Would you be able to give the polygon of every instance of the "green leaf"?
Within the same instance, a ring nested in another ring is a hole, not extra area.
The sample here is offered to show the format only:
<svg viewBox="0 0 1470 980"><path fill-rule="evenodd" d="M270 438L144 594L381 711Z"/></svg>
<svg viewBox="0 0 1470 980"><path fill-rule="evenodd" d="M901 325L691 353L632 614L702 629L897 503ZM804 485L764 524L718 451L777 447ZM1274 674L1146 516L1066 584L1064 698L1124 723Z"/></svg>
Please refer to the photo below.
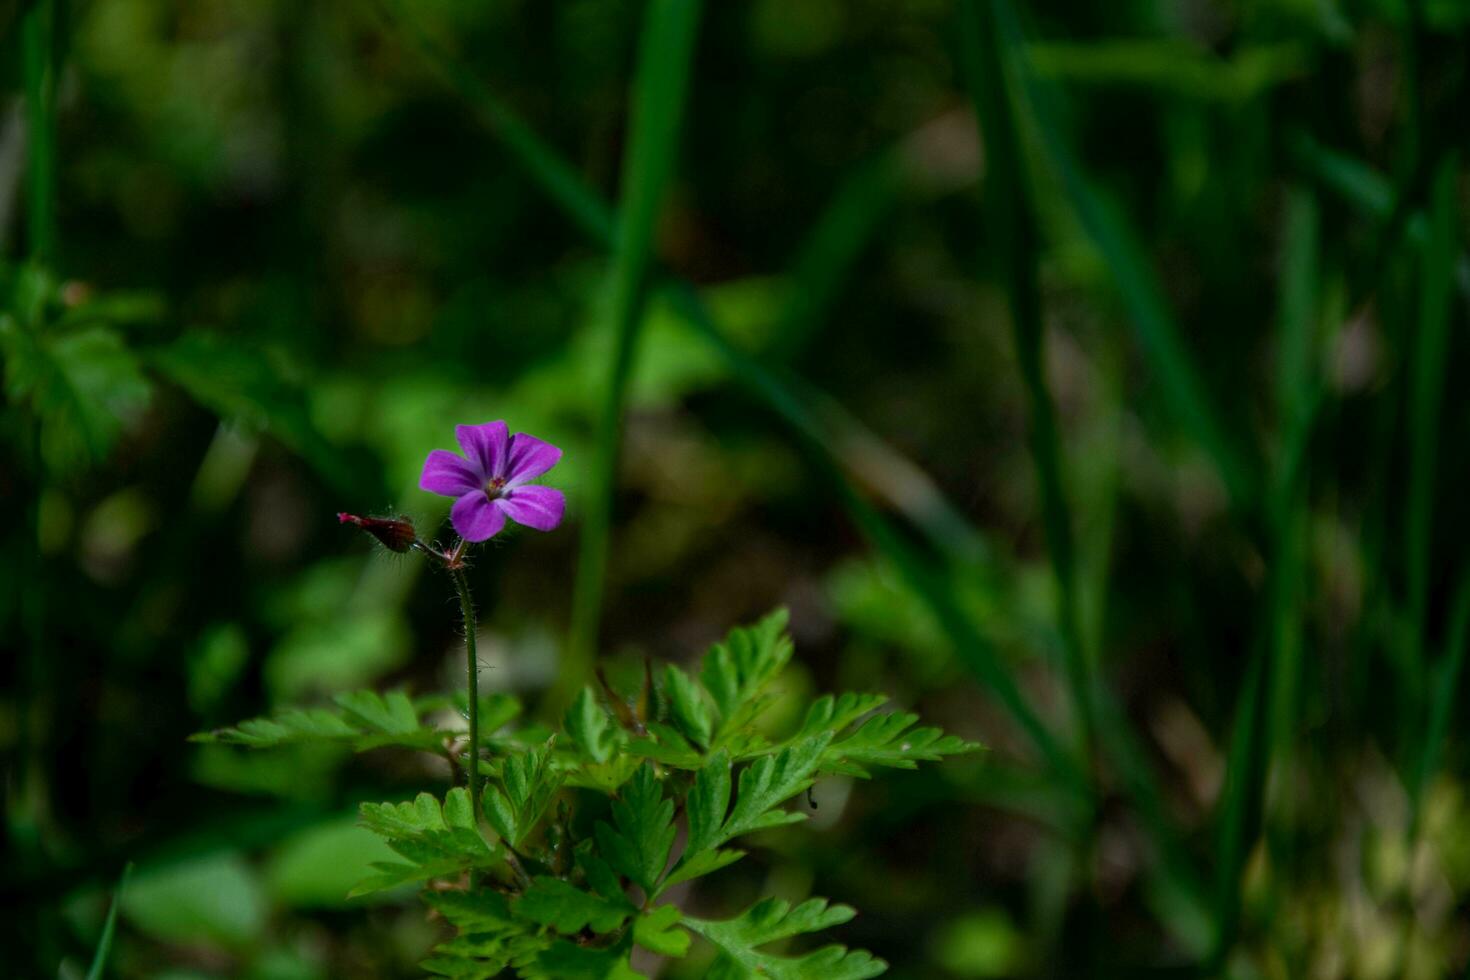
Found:
<svg viewBox="0 0 1470 980"><path fill-rule="evenodd" d="M144 410L152 389L141 372L136 358L114 330L102 326L73 332L37 334L21 328L12 316L0 316L0 350L5 360L5 392L11 401L27 404L40 422L41 449L47 466L58 472L70 472L106 458L124 426Z"/></svg>
<svg viewBox="0 0 1470 980"><path fill-rule="evenodd" d="M422 793L411 803L365 803L360 808L361 824L379 835L408 862L374 862L376 873L352 889L350 897L376 892L411 882L456 875L468 870L492 866L498 863L499 855L476 827L467 791L460 786L450 790L443 804L427 793Z"/></svg>
<svg viewBox="0 0 1470 980"><path fill-rule="evenodd" d="M670 714L675 724L690 741L704 748L709 746L714 730L714 715L708 699L701 687L677 666L669 665L665 673L665 692L668 698Z"/></svg>
<svg viewBox="0 0 1470 980"><path fill-rule="evenodd" d="M821 766L822 770L862 777L869 776L868 767L877 766L906 769L915 769L919 761L938 761L946 755L961 754L977 750L981 747L952 735L947 735L937 728L911 728L919 720L917 715L903 711L872 716L851 734L830 744L825 751Z"/></svg>
<svg viewBox="0 0 1470 980"><path fill-rule="evenodd" d="M849 921L855 913L847 906L829 904L823 899L811 899L793 908L785 901L768 897L735 919L717 922L685 917L684 924L713 943L750 975L785 980L859 980L880 975L886 970L886 964L863 951L850 951L840 946L830 946L796 957L783 957L761 952L757 948L792 936L819 931Z"/></svg>
<svg viewBox="0 0 1470 980"><path fill-rule="evenodd" d="M663 799L660 785L651 765L645 763L624 786L612 809L616 829L604 821L597 824L596 837L602 855L612 867L651 894L665 870L675 835L673 823L674 805L671 801Z"/></svg>
<svg viewBox="0 0 1470 980"><path fill-rule="evenodd" d="M587 948L559 939L537 955L533 966L522 970L523 976L538 980L642 980L642 976L629 966L628 957L631 946L631 936L625 935L617 945L603 949Z"/></svg>
<svg viewBox="0 0 1470 980"><path fill-rule="evenodd" d="M502 765L500 777L503 788L492 784L486 786L483 796L484 814L491 826L513 847L517 847L536 825L563 781L563 776L552 767L551 744L551 742L508 757Z"/></svg>
<svg viewBox="0 0 1470 980"><path fill-rule="evenodd" d="M287 838L271 852L264 869L264 876L273 904L285 908L335 908L349 906L347 896L354 886L371 874L375 861L393 861L397 853L380 837L349 816L341 818L323 821Z"/></svg>
<svg viewBox="0 0 1470 980"><path fill-rule="evenodd" d="M677 728L660 722L648 722L647 726L648 736L629 738L626 749L627 753L643 758L652 759L667 766L689 770L699 770L705 761L699 752Z"/></svg>
<svg viewBox="0 0 1470 980"><path fill-rule="evenodd" d="M456 980L491 980L502 975L507 968L514 967L524 976L541 975L532 972L537 956L549 947L549 937L529 932L512 930L464 934L435 947L431 956L419 964L426 972Z"/></svg>
<svg viewBox="0 0 1470 980"><path fill-rule="evenodd" d="M660 894L676 884L710 874L738 861L745 856L745 852L737 849L719 849L693 852L687 850L673 871L665 878L656 894Z"/></svg>
<svg viewBox="0 0 1470 980"><path fill-rule="evenodd" d="M606 763L613 757L621 730L598 701L591 687L584 687L566 714L564 728L574 744L585 758L594 763Z"/></svg>
<svg viewBox="0 0 1470 980"><path fill-rule="evenodd" d="M358 691L338 695L334 700L348 715L369 730L374 730L387 734L398 735L415 732L419 726L418 716L413 703L402 690L390 692L385 697L370 691Z"/></svg>
<svg viewBox="0 0 1470 980"><path fill-rule="evenodd" d="M685 803L688 826L686 855L712 847L718 842L720 829L724 824L729 807L732 784L732 766L727 753L722 750L709 760L708 764L697 774Z"/></svg>
<svg viewBox="0 0 1470 980"><path fill-rule="evenodd" d="M804 719L798 735L814 735L823 732L838 733L866 714L884 705L889 700L884 694L848 693L838 696L826 695L813 702Z"/></svg>
<svg viewBox="0 0 1470 980"><path fill-rule="evenodd" d="M575 857L578 867L582 870L587 882L597 894L611 901L618 902L626 902L626 896L621 881L608 863L596 854L591 840L587 840L578 845Z"/></svg>
<svg viewBox="0 0 1470 980"><path fill-rule="evenodd" d="M691 941L688 933L678 928L681 918L680 909L671 905L662 905L643 911L634 922L633 934L635 942L646 949L664 956L681 957L686 955Z"/></svg>
<svg viewBox="0 0 1470 980"><path fill-rule="evenodd" d="M458 937L435 947L431 956L420 964L426 972L459 980L489 980L500 975L508 967L533 963L537 955L549 945L549 938L532 931L512 914L508 898L488 888L473 892L453 891L425 891L421 897L459 931Z"/></svg>
<svg viewBox="0 0 1470 980"><path fill-rule="evenodd" d="M773 809L786 800L809 787L831 738L829 733L804 739L774 755L762 757L751 764L740 775L735 806L713 842L717 844L746 833L800 821L806 818L804 814Z"/></svg>
<svg viewBox="0 0 1470 980"><path fill-rule="evenodd" d="M507 898L499 893L488 889L473 892L453 891L426 891L422 893L423 900L463 933L484 933L498 931L512 931L520 928L520 924L515 921Z"/></svg>
<svg viewBox="0 0 1470 980"><path fill-rule="evenodd" d="M721 715L716 734L718 738L740 728L753 719L765 705L760 695L790 659L794 648L785 631L789 613L779 608L754 625L733 629L723 642L715 645L705 658L701 679Z"/></svg>
<svg viewBox="0 0 1470 980"><path fill-rule="evenodd" d="M570 883L554 877L538 876L515 903L514 909L517 914L564 934L572 935L589 926L595 933L608 933L618 928L635 910L626 900L616 901L583 891Z"/></svg>
<svg viewBox="0 0 1470 980"><path fill-rule="evenodd" d="M250 719L232 727L191 736L191 741L239 745L256 749L274 748L304 742L339 742L359 752L390 745L427 750L438 750L446 734L434 727L421 727L420 711L404 692L397 691L384 695L365 690L338 695L335 699L339 709L288 709L268 718Z"/></svg>
<svg viewBox="0 0 1470 980"><path fill-rule="evenodd" d="M269 902L251 865L239 853L217 853L159 866L140 868L131 879L120 904L123 917L146 936L165 943L245 951L261 940L268 924Z"/></svg>

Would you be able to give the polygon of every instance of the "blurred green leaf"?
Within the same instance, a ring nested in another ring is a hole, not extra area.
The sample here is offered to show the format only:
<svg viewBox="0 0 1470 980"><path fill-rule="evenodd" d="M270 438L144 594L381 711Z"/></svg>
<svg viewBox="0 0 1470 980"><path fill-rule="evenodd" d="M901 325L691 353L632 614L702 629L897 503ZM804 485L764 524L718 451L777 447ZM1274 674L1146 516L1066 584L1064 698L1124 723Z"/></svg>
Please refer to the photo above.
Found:
<svg viewBox="0 0 1470 980"><path fill-rule="evenodd" d="M239 950L260 939L266 925L267 900L259 880L241 857L233 854L217 854L165 866L139 869L122 900L123 914L136 928L162 941L184 945L200 945Z"/></svg>
<svg viewBox="0 0 1470 980"><path fill-rule="evenodd" d="M266 887L274 901L288 908L333 908L347 906L349 891L372 874L374 862L394 860L396 854L381 837L349 818L308 829L282 842L268 858L264 870Z"/></svg>
<svg viewBox="0 0 1470 980"><path fill-rule="evenodd" d="M314 426L303 395L262 352L216 334L194 329L166 346L153 349L146 354L148 364L180 387L203 406L223 418L270 434L317 470L333 488L358 500L364 496L363 475L338 447L327 441Z"/></svg>
<svg viewBox="0 0 1470 980"><path fill-rule="evenodd" d="M4 353L6 397L29 406L40 423L41 453L50 470L66 475L107 457L124 428L142 413L152 389L142 374L137 359L114 330L102 326L73 331L36 334L22 328L13 317L0 315L0 353Z"/></svg>

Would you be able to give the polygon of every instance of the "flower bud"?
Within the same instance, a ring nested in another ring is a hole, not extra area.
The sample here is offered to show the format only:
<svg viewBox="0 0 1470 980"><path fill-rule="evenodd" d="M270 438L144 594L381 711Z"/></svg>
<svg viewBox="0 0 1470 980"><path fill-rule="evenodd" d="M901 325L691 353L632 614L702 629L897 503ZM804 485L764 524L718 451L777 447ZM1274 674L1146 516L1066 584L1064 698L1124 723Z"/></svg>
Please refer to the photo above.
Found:
<svg viewBox="0 0 1470 980"><path fill-rule="evenodd" d="M340 523L353 525L370 534L390 550L397 553L405 553L411 550L417 541L416 533L411 521L405 519L364 517L342 512L337 515Z"/></svg>

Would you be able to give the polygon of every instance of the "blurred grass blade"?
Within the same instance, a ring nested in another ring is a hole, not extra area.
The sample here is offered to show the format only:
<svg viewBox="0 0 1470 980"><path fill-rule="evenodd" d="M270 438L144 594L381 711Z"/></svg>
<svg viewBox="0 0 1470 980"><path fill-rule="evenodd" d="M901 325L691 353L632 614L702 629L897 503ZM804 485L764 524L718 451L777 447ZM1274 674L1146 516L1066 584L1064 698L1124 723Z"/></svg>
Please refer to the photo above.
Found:
<svg viewBox="0 0 1470 980"><path fill-rule="evenodd" d="M811 345L845 281L870 243L883 218L896 205L903 183L900 152L892 148L856 168L841 184L808 236L793 265L791 297L771 341L770 358L780 362L793 362Z"/></svg>
<svg viewBox="0 0 1470 980"><path fill-rule="evenodd" d="M56 260L58 234L56 218L56 80L59 67L55 62L57 52L55 0L33 0L22 16L21 37L26 114L27 158L27 210L29 255L38 265L51 266Z"/></svg>
<svg viewBox="0 0 1470 980"><path fill-rule="evenodd" d="M1079 220L1107 264L1141 348L1171 410L1211 458L1234 504L1249 512L1257 503L1257 490L1246 457L1232 442L1180 337L1181 332L1168 309L1161 288L1135 235L1121 215L1106 203L1083 174L1072 151L1049 110L1049 91L1030 69L1025 52L1025 43L1012 6L1003 0L995 5L1001 50L1017 83L1017 111L1029 115L1029 124Z"/></svg>
<svg viewBox="0 0 1470 980"><path fill-rule="evenodd" d="M421 52L465 100L478 107L494 133L502 138L515 163L595 241L608 249L614 246L615 212L550 148L493 95L467 68L424 32L395 0L384 0L391 22L403 25ZM830 429L822 446L842 454L844 465L858 470L891 504L909 516L941 550L978 558L983 552L983 540L923 472L872 434L847 413L830 405L822 414ZM931 165L927 171L908 175L916 184L933 192L953 188L957 176L946 168ZM790 390L791 380L770 378L776 388L786 387L785 396L801 399ZM911 158L921 156L911 144L892 152ZM765 398L775 389L762 386L753 390ZM912 137L921 143L930 135L922 131ZM715 344L717 353L732 350L728 345ZM830 269L809 274L836 275L839 271ZM849 224L848 219L832 219L836 224ZM806 316L807 311L787 315ZM812 258L813 267L823 264ZM943 130L933 135L947 137Z"/></svg>
<svg viewBox="0 0 1470 980"><path fill-rule="evenodd" d="M850 435L869 450L883 445L861 431L831 436L788 379L780 378L727 342L692 286L674 281L668 286L676 309L728 364L734 376L786 421L811 453L811 458L832 480L855 523L869 535L877 549L884 552L905 574L905 579L929 605L956 647L957 654L994 692L1042 755L1077 788L1084 785L1079 769L1027 703L986 639L967 620L944 585L927 573L925 561L912 554L882 518L853 489L850 482L833 463L833 447ZM525 139L506 142L523 169L560 205L579 214L610 213L584 185L568 195L537 162L554 153L517 121L511 130ZM444 74L467 99L476 102L490 97L493 110L486 108L488 118L514 118L461 66L440 65ZM901 506L911 501L930 502L939 494L924 477L925 493L916 495L905 489L894 494L891 483L881 485ZM452 60L440 46L420 44L425 56L437 62ZM603 243L611 239L597 232L597 222L578 222ZM926 525L931 535L942 540L951 528ZM923 517L933 511L919 510L910 512ZM504 135L505 130L494 125L495 133ZM905 472L919 472L909 465ZM537 152L525 151L530 144Z"/></svg>
<svg viewBox="0 0 1470 980"><path fill-rule="evenodd" d="M1417 664L1422 664L1422 647L1429 595L1436 454L1439 450L1439 420L1448 365L1449 307L1452 268L1455 254L1455 198L1456 158L1452 155L1442 162L1434 181L1431 201L1429 236L1421 256L1418 325L1413 352L1409 410L1409 469L1407 506L1406 565L1408 576L1409 651Z"/></svg>
<svg viewBox="0 0 1470 980"><path fill-rule="evenodd" d="M1388 218L1394 206L1394 193L1392 183L1363 162L1325 147L1308 134L1299 132L1292 135L1288 147L1295 162L1320 182L1363 209L1373 217Z"/></svg>
<svg viewBox="0 0 1470 980"><path fill-rule="evenodd" d="M651 0L647 9L633 89L627 148L623 164L620 217L609 276L607 322L613 337L613 354L597 426L596 453L584 503L583 524L566 665L557 680L567 698L587 680L596 648L601 613L625 402L654 259L656 224L675 163L682 116L687 99L700 6L699 0Z"/></svg>
<svg viewBox="0 0 1470 980"><path fill-rule="evenodd" d="M1268 521L1270 563L1266 615L1250 673L1242 689L1222 800L1217 856L1216 962L1228 953L1239 917L1241 872L1248 846L1254 841L1268 803L1284 805L1290 797L1283 789L1291 777L1303 651L1301 612L1309 516L1303 467L1321 386L1312 356L1318 311L1320 219L1314 197L1298 188L1289 197L1285 219L1276 397L1281 443L1269 484ZM1271 785L1282 785L1283 792L1272 794Z"/></svg>
<svg viewBox="0 0 1470 980"><path fill-rule="evenodd" d="M1092 681L1085 662L1079 625L1072 526L1063 485L1060 441L1050 395L1044 379L1044 340L1037 275L1038 241L1031 189L1024 174L1016 126L1012 116L992 9L986 0L965 0L959 6L961 50L972 100L981 128L987 165L983 185L990 249L1004 283L1019 367L1027 396L1032 454L1051 564L1057 584L1057 613L1066 675L1081 740L1085 768L1090 772L1094 750Z"/></svg>
<svg viewBox="0 0 1470 980"><path fill-rule="evenodd" d="M392 22L400 25L423 55L480 115L526 173L585 234L606 247L613 247L618 233L617 220L612 210L586 183L582 176L517 117L480 78L425 30L416 16L407 12L409 5L405 0L379 0L381 8Z"/></svg>
<svg viewBox="0 0 1470 980"><path fill-rule="evenodd" d="M1246 853L1246 843L1254 839L1258 823L1259 803L1264 784L1261 720L1262 684L1267 647L1263 641L1258 643L1251 657L1241 689L1226 766L1216 840L1216 880L1215 937L1207 975L1217 975L1233 943L1239 914L1239 892Z"/></svg>
<svg viewBox="0 0 1470 980"><path fill-rule="evenodd" d="M1389 221L1394 214L1395 192L1392 182L1365 163L1324 146L1307 134L1294 133L1288 144L1295 164L1326 188L1331 190L1370 217L1383 221ZM1410 242L1421 244L1426 241L1429 232L1423 213L1416 213L1405 218L1404 234ZM1454 276L1457 288L1464 296L1470 296L1470 257L1460 250L1454 262Z"/></svg>
<svg viewBox="0 0 1470 980"><path fill-rule="evenodd" d="M1058 589L1058 618L1068 683L1083 738L1084 758L1090 760L1103 741L1125 787L1158 845L1171 892L1201 905L1204 895L1173 828L1149 765L1129 730L1127 720L1090 673L1082 632L1072 520L1063 485L1060 438L1044 374L1044 340L1037 275L1039 244L1031 192L1025 172L991 0L964 0L959 7L959 42L974 105L982 127L986 162L984 203L992 224L991 250L1004 276L1019 364L1028 398L1032 447L1047 541Z"/></svg>
<svg viewBox="0 0 1470 980"><path fill-rule="evenodd" d="M1270 734L1264 745L1278 770L1289 764L1290 742L1294 729L1302 651L1299 602L1307 520L1302 471L1319 388L1312 355L1318 304L1320 218L1314 197L1298 189L1289 196L1285 220L1276 401L1282 442L1273 475L1270 523L1276 567L1282 571L1273 576L1274 588L1270 602L1268 712L1267 723Z"/></svg>
<svg viewBox="0 0 1470 980"><path fill-rule="evenodd" d="M1258 45L1238 49L1226 60L1183 38L1091 38L1085 42L1033 43L1027 51L1038 75L1085 84L1137 85L1149 90L1201 101L1215 101L1239 105L1310 69L1306 49L1294 44Z"/></svg>
<svg viewBox="0 0 1470 980"><path fill-rule="evenodd" d="M1410 841L1416 836L1422 816L1424 800L1430 784L1439 769L1462 674L1470 630L1470 573L1462 575L1453 605L1445 637L1445 653L1433 685L1431 706L1418 765L1410 785L1411 797Z"/></svg>
<svg viewBox="0 0 1470 980"><path fill-rule="evenodd" d="M101 980L105 973L107 963L110 957L115 935L118 912L132 867L131 862L124 868L116 886L90 968L86 976L86 980Z"/></svg>
<svg viewBox="0 0 1470 980"><path fill-rule="evenodd" d="M953 645L957 656L1001 702L1043 757L1082 795L1087 794L1084 774L1024 698L990 642L977 629L957 603L949 586L933 570L933 563L918 555L854 489L849 481L833 464L821 421L768 369L730 344L720 332L693 288L677 281L669 286L671 301L710 343L720 349L742 383L758 394L788 423L810 450L809 459L830 479L845 509L876 550L890 560L906 584L921 598Z"/></svg>

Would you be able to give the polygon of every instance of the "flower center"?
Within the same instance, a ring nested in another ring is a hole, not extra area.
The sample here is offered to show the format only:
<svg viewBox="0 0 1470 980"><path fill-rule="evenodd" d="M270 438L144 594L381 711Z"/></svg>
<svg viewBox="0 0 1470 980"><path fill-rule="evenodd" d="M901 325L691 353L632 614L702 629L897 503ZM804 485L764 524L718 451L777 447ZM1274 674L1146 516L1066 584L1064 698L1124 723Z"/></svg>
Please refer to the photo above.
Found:
<svg viewBox="0 0 1470 980"><path fill-rule="evenodd" d="M488 480L484 486L484 490L488 498L493 500L503 495L504 488L507 481L504 477L495 477Z"/></svg>

